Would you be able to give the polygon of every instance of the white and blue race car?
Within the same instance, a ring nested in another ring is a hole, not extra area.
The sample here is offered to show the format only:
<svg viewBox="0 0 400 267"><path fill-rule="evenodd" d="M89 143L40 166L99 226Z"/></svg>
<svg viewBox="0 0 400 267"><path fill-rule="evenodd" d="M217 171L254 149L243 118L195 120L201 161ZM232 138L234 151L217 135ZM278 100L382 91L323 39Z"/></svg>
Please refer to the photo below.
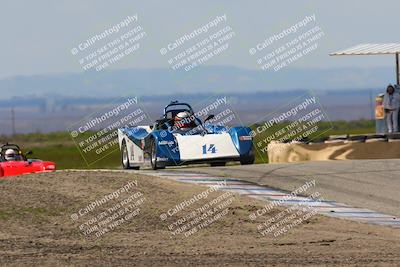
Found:
<svg viewBox="0 0 400 267"><path fill-rule="evenodd" d="M215 116L211 114L203 121L196 117L191 106L186 103L180 103L174 100L164 108L164 113L161 119L157 120L153 126L145 126L127 127L118 129L118 136L121 153L121 160L123 168L128 169L138 169L141 167L151 167L153 170L165 168L167 166L177 166L185 164L205 163L209 163L213 166L223 166L230 161L240 161L241 164L253 164L255 159L252 139L250 127L228 127L212 123ZM190 115L183 120L177 121L180 114L186 114Z"/></svg>

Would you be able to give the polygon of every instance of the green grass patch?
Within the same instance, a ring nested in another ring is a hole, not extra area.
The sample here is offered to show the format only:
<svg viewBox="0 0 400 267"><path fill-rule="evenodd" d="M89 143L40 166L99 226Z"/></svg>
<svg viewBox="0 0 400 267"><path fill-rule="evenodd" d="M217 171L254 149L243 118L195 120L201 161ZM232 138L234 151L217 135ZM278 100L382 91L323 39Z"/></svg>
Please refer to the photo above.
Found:
<svg viewBox="0 0 400 267"><path fill-rule="evenodd" d="M63 214L66 210L59 209L55 208L50 209L39 207L24 207L22 208L15 208L7 210L0 210L0 220L6 220L14 218L22 218L28 216L38 217L39 218L53 216L59 216Z"/></svg>
<svg viewBox="0 0 400 267"><path fill-rule="evenodd" d="M117 144L110 151L114 150L112 153L92 164L88 165L83 158L78 148L72 139L69 133L65 132L56 132L47 134L41 133L19 134L12 137L8 136L0 136L0 143L7 143L5 142L14 143L20 145L23 151L33 150L33 154L29 158L36 158L47 161L52 161L56 163L58 169L93 169L118 168L120 165L120 154L118 146ZM81 139L87 137L94 133L87 132Z"/></svg>
<svg viewBox="0 0 400 267"><path fill-rule="evenodd" d="M0 210L0 220L5 220L9 218L10 217L10 213L3 211Z"/></svg>
<svg viewBox="0 0 400 267"><path fill-rule="evenodd" d="M68 132L55 132L46 134L42 133L19 134L13 137L4 136L0 136L0 143L9 142L19 144L24 151L31 150L34 152L32 158L38 158L44 160L54 161L57 165L57 169L68 169L72 168L81 169L106 169L120 168L120 153L117 145L116 150L93 164L87 165L77 147ZM371 120L359 120L355 121L344 121L322 122L318 123L318 132L310 135L310 140L319 134L319 137L325 137L331 135L354 134L366 134L375 132L375 122ZM290 124L287 122L275 125L270 129L262 133L258 138L263 138L271 132ZM260 163L269 162L266 153L256 153L256 163ZM88 136L94 133L86 133ZM257 127L253 124L252 128Z"/></svg>

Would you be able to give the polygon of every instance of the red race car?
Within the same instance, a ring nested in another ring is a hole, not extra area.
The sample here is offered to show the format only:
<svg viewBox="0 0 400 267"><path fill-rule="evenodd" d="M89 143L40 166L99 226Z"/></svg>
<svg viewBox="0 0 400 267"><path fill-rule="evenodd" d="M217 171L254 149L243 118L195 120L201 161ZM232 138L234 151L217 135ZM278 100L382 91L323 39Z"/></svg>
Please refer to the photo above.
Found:
<svg viewBox="0 0 400 267"><path fill-rule="evenodd" d="M51 172L56 170L56 166L54 162L43 161L36 159L27 159L26 155L32 154L31 150L24 154L23 154L19 146L14 144L8 144L8 143L0 147L0 179L7 176L12 176L31 173Z"/></svg>

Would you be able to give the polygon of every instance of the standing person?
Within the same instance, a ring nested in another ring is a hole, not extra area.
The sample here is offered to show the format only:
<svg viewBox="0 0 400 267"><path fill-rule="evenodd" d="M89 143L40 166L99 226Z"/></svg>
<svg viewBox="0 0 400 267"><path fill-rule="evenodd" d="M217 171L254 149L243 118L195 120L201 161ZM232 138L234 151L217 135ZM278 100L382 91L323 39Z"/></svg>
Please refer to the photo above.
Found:
<svg viewBox="0 0 400 267"><path fill-rule="evenodd" d="M383 102L383 106L385 111L387 128L389 133L398 132L398 118L400 103L400 96L398 92L397 93L393 85L389 85L384 96Z"/></svg>

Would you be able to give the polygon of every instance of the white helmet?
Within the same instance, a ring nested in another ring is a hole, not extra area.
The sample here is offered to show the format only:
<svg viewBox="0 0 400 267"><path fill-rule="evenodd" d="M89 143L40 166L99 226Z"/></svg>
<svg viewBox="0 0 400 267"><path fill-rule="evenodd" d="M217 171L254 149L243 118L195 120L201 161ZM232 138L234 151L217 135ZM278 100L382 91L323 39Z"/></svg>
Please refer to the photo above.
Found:
<svg viewBox="0 0 400 267"><path fill-rule="evenodd" d="M179 112L175 117L175 118L174 122L176 127L183 128L191 128L193 125L194 119L188 111L181 111L183 112Z"/></svg>
<svg viewBox="0 0 400 267"><path fill-rule="evenodd" d="M5 155L5 159L8 161L12 161L16 160L16 154L14 150L12 149L7 149L4 155Z"/></svg>

